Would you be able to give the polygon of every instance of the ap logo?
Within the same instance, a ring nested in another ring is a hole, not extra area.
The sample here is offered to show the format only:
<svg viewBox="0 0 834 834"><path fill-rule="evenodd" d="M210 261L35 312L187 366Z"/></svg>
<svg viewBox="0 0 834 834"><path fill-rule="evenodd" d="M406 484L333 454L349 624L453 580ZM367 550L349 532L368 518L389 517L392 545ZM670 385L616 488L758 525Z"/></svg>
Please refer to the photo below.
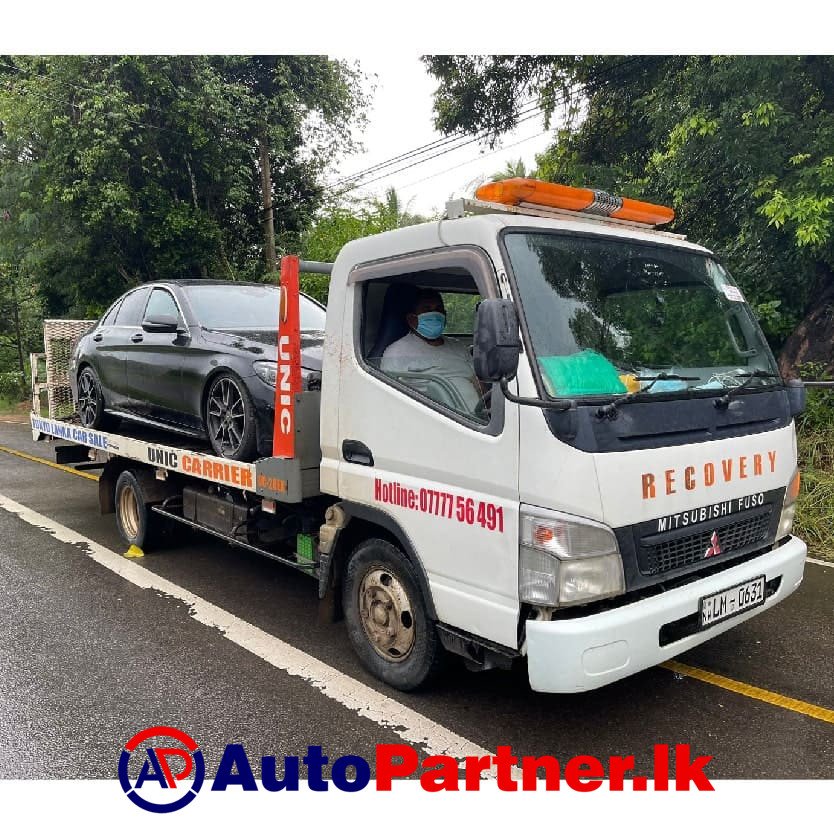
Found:
<svg viewBox="0 0 834 834"><path fill-rule="evenodd" d="M157 813L167 813L181 809L193 800L201 788L205 777L205 765L203 755L195 741L187 734L173 727L155 726L144 730L134 735L125 745L119 760L118 770L120 785L130 800L142 809ZM130 772L131 759L135 754L134 769L138 761L141 765L135 783L131 785ZM181 784L189 777L194 781L190 784ZM152 739L154 744L144 744ZM164 796L167 801L158 801ZM166 795L170 790L170 800Z"/></svg>

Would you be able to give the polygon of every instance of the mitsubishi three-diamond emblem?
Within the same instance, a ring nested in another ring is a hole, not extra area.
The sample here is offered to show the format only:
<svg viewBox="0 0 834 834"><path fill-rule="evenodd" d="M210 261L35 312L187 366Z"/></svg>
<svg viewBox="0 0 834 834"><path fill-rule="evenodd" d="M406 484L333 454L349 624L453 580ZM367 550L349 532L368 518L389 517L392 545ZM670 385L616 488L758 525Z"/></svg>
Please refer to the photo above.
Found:
<svg viewBox="0 0 834 834"><path fill-rule="evenodd" d="M709 558L721 554L722 552L720 541L716 531L713 531L710 540L710 545L705 552L703 558Z"/></svg>

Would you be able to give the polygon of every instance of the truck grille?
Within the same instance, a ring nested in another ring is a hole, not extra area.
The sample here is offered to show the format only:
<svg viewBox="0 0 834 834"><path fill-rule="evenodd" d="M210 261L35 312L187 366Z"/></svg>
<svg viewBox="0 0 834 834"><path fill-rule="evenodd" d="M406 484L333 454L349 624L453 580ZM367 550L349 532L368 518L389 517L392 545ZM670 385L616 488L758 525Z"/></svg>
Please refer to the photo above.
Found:
<svg viewBox="0 0 834 834"><path fill-rule="evenodd" d="M768 537L771 517L771 507L767 506L759 512L740 520L726 522L718 526L689 535L675 538L667 538L647 544L645 538L641 540L638 557L641 574L652 576L672 571L701 562L710 546L713 532L717 533L720 543L722 555L748 548L760 543Z"/></svg>

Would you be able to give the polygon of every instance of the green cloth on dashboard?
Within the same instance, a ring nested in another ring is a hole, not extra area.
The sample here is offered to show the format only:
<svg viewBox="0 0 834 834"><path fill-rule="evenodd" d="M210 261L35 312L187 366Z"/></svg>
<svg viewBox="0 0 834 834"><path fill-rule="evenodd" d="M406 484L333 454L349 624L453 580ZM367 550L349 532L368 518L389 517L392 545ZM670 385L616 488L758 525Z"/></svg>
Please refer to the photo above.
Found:
<svg viewBox="0 0 834 834"><path fill-rule="evenodd" d="M625 393L627 389L621 380L615 366L602 355L589 349L567 356L549 356L540 358L539 362L549 394L557 396L567 397Z"/></svg>

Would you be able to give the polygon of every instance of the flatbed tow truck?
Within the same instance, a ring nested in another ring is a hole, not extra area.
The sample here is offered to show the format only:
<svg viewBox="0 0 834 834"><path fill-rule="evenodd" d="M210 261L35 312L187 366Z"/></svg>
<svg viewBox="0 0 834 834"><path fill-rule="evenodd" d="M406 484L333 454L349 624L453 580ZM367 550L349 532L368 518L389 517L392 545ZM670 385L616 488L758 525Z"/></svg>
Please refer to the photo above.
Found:
<svg viewBox="0 0 834 834"><path fill-rule="evenodd" d="M422 686L439 671L444 654L461 655L471 669L506 668L526 658L531 687L549 693L594 689L677 655L780 602L801 584L807 547L790 533L799 485L793 417L804 407L804 387L782 381L742 293L708 250L654 227L672 218L671 210L594 191L513 179L479 189L478 199L452 201L444 219L350 242L332 265L282 259L273 455L250 462L231 461L167 434L153 434L124 420L120 432L90 431L70 417L42 416L37 382L30 419L34 438L54 440L57 462L99 469L100 511L113 514L132 555L154 546L173 524L185 524L316 578L321 607L333 618L344 617L358 659L381 680L404 691ZM447 331L469 341L480 395L473 404L447 378L425 369L394 372L382 358L386 348L409 332L404 320L417 291L439 292L446 305ZM321 390L302 390L298 307L300 271L330 273ZM66 381L66 365L52 375Z"/></svg>

